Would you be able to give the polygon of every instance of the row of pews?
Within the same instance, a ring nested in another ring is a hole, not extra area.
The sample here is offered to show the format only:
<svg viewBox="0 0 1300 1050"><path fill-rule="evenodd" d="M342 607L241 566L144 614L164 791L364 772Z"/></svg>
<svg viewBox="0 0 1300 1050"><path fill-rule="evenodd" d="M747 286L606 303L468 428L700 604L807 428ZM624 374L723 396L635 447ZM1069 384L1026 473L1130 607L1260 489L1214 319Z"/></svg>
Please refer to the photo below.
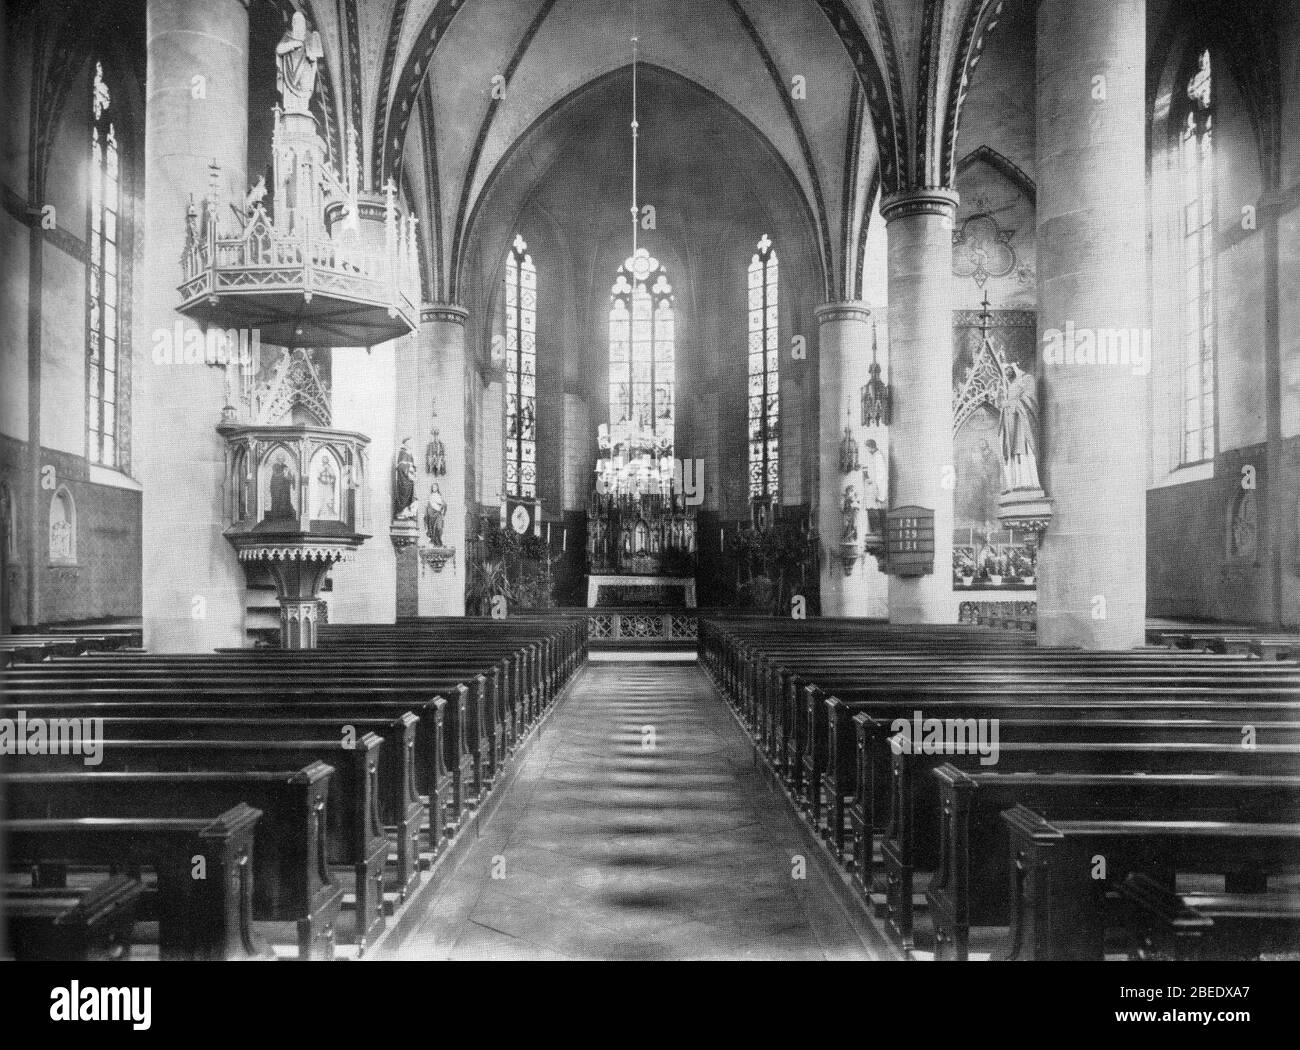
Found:
<svg viewBox="0 0 1300 1050"><path fill-rule="evenodd" d="M819 835L907 957L945 959L1268 958L1300 955L1300 665L1230 654L1149 648L1106 653L1034 646L1025 636L958 627L902 627L859 622L709 619L699 625L702 663Z"/></svg>
<svg viewBox="0 0 1300 1050"><path fill-rule="evenodd" d="M139 649L142 633L139 625L97 625L93 626L55 626L36 631L0 635L0 669L16 663L31 663L62 656L75 656L87 653Z"/></svg>
<svg viewBox="0 0 1300 1050"><path fill-rule="evenodd" d="M1177 623L1172 621L1148 621L1146 640L1149 645L1184 650L1224 654L1247 655L1261 659L1300 660L1300 634L1241 625Z"/></svg>
<svg viewBox="0 0 1300 1050"><path fill-rule="evenodd" d="M240 650L177 656L108 652L15 663L3 672L2 718L29 735L40 725L50 741L98 732L99 751L49 747L6 759L0 782L3 809L7 951L16 958L162 957L190 959L327 958L364 953L485 800L517 751L587 657L586 621L516 617L509 620L438 618L383 625L324 627L316 651Z"/></svg>

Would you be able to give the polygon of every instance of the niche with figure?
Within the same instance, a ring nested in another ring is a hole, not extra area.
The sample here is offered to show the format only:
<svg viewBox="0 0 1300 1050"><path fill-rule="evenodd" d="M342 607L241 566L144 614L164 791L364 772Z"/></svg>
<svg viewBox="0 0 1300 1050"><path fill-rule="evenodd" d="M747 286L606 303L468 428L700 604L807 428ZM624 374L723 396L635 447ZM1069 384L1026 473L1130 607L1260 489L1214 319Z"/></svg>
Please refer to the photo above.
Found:
<svg viewBox="0 0 1300 1050"><path fill-rule="evenodd" d="M314 455L309 468L310 502L310 511L312 520L335 521L344 520L343 491L344 467L330 449L322 447Z"/></svg>
<svg viewBox="0 0 1300 1050"><path fill-rule="evenodd" d="M60 486L51 499L49 521L49 562L55 565L76 565L76 509L72 495L66 487Z"/></svg>
<svg viewBox="0 0 1300 1050"><path fill-rule="evenodd" d="M265 457L260 471L259 486L261 495L260 506L264 509L263 520L291 523L298 519L298 481L295 455L283 446L277 446Z"/></svg>

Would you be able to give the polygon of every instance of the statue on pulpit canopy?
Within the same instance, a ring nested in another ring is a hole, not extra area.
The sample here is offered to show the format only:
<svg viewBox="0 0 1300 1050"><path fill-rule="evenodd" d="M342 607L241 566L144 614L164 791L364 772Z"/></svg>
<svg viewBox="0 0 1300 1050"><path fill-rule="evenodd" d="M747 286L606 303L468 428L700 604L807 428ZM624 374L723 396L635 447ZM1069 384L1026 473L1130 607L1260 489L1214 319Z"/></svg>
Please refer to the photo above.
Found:
<svg viewBox="0 0 1300 1050"><path fill-rule="evenodd" d="M314 30L308 35L305 16L300 12L295 12L289 29L284 33L276 47L277 67L277 88L281 93L284 112L307 114L315 87L318 63L324 54L320 33Z"/></svg>

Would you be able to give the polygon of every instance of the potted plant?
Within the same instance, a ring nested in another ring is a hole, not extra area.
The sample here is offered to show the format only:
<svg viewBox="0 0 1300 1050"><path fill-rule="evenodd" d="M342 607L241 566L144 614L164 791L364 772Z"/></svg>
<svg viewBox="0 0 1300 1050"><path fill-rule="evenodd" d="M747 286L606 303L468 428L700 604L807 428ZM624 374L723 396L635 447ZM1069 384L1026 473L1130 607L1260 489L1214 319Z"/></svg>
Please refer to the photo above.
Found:
<svg viewBox="0 0 1300 1050"><path fill-rule="evenodd" d="M1022 583L1032 586L1035 582L1035 564L1026 551L1018 549L1012 552L1012 559L1016 575Z"/></svg>
<svg viewBox="0 0 1300 1050"><path fill-rule="evenodd" d="M972 552L965 548L953 547L953 568L955 581L959 581L962 586L969 587L973 585L976 569L975 561Z"/></svg>
<svg viewBox="0 0 1300 1050"><path fill-rule="evenodd" d="M1000 586L1003 581L1004 559L989 550L985 552L984 569L989 583L994 586Z"/></svg>

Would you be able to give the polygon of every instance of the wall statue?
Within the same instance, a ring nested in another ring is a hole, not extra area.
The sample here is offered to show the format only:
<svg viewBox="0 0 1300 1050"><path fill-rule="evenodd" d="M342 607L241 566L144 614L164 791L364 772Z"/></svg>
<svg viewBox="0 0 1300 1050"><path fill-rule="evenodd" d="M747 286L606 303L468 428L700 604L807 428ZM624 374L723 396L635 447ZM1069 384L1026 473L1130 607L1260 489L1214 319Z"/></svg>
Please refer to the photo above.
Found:
<svg viewBox="0 0 1300 1050"><path fill-rule="evenodd" d="M441 493L439 484L434 483L427 499L424 515L424 523L426 532L432 545L440 548L444 546L443 533L447 507L447 501Z"/></svg>
<svg viewBox="0 0 1300 1050"><path fill-rule="evenodd" d="M415 494L416 466L411 447L411 438L404 439L396 454L393 483L393 520L413 519L416 513L415 509L417 501Z"/></svg>
<svg viewBox="0 0 1300 1050"><path fill-rule="evenodd" d="M437 477L445 476L447 471L445 444L440 440L438 428L433 428L431 439L426 447L426 472L431 475Z"/></svg>
<svg viewBox="0 0 1300 1050"><path fill-rule="evenodd" d="M999 401L1000 421L1004 482L1003 491L1019 489L1040 490L1037 462L1039 411L1035 377L1023 371L1014 363L1008 363L1002 371L1006 384Z"/></svg>

